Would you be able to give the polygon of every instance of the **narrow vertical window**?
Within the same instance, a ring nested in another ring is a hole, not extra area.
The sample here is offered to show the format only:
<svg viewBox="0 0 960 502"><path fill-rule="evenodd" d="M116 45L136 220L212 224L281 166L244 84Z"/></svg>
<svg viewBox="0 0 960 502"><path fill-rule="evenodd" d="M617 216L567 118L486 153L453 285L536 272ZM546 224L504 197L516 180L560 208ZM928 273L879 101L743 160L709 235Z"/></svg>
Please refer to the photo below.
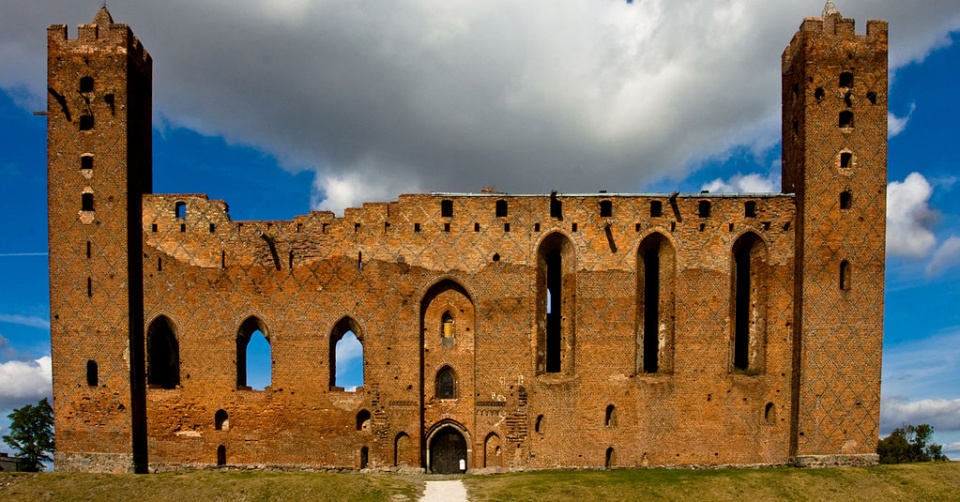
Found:
<svg viewBox="0 0 960 502"><path fill-rule="evenodd" d="M497 200L495 205L495 209L496 217L506 217L508 214L508 204L506 200Z"/></svg>
<svg viewBox="0 0 960 502"><path fill-rule="evenodd" d="M674 251L669 241L662 234L654 233L643 239L638 250L637 259L638 275L637 279L638 311L639 318L637 324L640 331L636 357L636 373L649 373L670 372L674 323L673 319L674 291Z"/></svg>
<svg viewBox="0 0 960 502"><path fill-rule="evenodd" d="M842 152L840 155L840 164L839 162L841 168L848 168L852 167L852 162L853 154L850 152Z"/></svg>
<svg viewBox="0 0 960 502"><path fill-rule="evenodd" d="M94 79L89 76L85 76L80 79L79 84L79 92L84 93L88 93L94 91Z"/></svg>
<svg viewBox="0 0 960 502"><path fill-rule="evenodd" d="M612 468L614 465L614 447L610 447L606 450L605 457L605 468Z"/></svg>
<svg viewBox="0 0 960 502"><path fill-rule="evenodd" d="M599 202L600 210L600 217L612 217L612 201L608 200L603 200Z"/></svg>
<svg viewBox="0 0 960 502"><path fill-rule="evenodd" d="M94 125L94 117L91 115L81 115L79 118L79 127L81 131L87 131L93 129Z"/></svg>
<svg viewBox="0 0 960 502"><path fill-rule="evenodd" d="M849 72L842 72L839 77L839 88L853 88L853 81L854 77L853 73Z"/></svg>
<svg viewBox="0 0 960 502"><path fill-rule="evenodd" d="M845 191L840 194L840 208L844 210L850 209L852 206L852 195L849 191Z"/></svg>
<svg viewBox="0 0 960 502"><path fill-rule="evenodd" d="M87 154L82 156L81 157L81 169L86 170L93 170L93 161L94 159L92 155Z"/></svg>
<svg viewBox="0 0 960 502"><path fill-rule="evenodd" d="M86 256L88 259L91 258L92 252L91 246L91 242L87 240L86 245Z"/></svg>
<svg viewBox="0 0 960 502"><path fill-rule="evenodd" d="M851 264L847 260L843 260L840 265L839 274L840 274L839 281L839 286L841 291L849 291L851 284Z"/></svg>
<svg viewBox="0 0 960 502"><path fill-rule="evenodd" d="M611 404L606 407L605 414L604 425L607 427L616 427L617 423L616 418L616 414L615 405Z"/></svg>
<svg viewBox="0 0 960 502"><path fill-rule="evenodd" d="M435 386L435 394L437 399L456 399L456 381L454 372L449 366L445 366L438 371Z"/></svg>
<svg viewBox="0 0 960 502"><path fill-rule="evenodd" d="M441 217L453 217L453 200L441 200Z"/></svg>
<svg viewBox="0 0 960 502"><path fill-rule="evenodd" d="M545 238L540 245L538 253L537 283L538 315L543 320L538 324L537 347L537 373L572 372L573 355L572 349L574 345L575 327L576 264L573 247L567 238L561 234L555 233Z"/></svg>
<svg viewBox="0 0 960 502"><path fill-rule="evenodd" d="M175 212L176 218L181 219L185 219L186 215L186 203L179 201L175 203Z"/></svg>
<svg viewBox="0 0 960 502"><path fill-rule="evenodd" d="M94 211L94 193L83 193L81 197L81 211Z"/></svg>
<svg viewBox="0 0 960 502"><path fill-rule="evenodd" d="M97 362L92 360L88 360L86 366L86 377L87 385L91 387L95 387L99 385L98 364Z"/></svg>
<svg viewBox="0 0 960 502"><path fill-rule="evenodd" d="M271 349L265 325L257 317L249 317L240 326L237 336L237 388L245 390L263 390L271 385L272 377L272 366Z"/></svg>
<svg viewBox="0 0 960 502"><path fill-rule="evenodd" d="M87 293L88 297L92 297L92 278L88 276L87 281Z"/></svg>
<svg viewBox="0 0 960 502"><path fill-rule="evenodd" d="M369 453L369 448L365 446L360 449L360 459L359 463L360 469L365 469L368 467Z"/></svg>
<svg viewBox="0 0 960 502"><path fill-rule="evenodd" d="M444 340L453 340L455 336L454 325L454 319L450 312L448 311L442 315L441 320L441 335Z"/></svg>
<svg viewBox="0 0 960 502"><path fill-rule="evenodd" d="M750 218L756 217L756 201L746 201L744 204L744 216Z"/></svg>
<svg viewBox="0 0 960 502"><path fill-rule="evenodd" d="M219 445L217 448L217 466L226 466L226 451L224 445Z"/></svg>
<svg viewBox="0 0 960 502"><path fill-rule="evenodd" d="M557 193L552 191L550 201L550 217L558 219L562 219L562 202L557 197Z"/></svg>
<svg viewBox="0 0 960 502"><path fill-rule="evenodd" d="M766 300L763 284L766 262L766 248L761 238L750 231L735 241L732 251L733 257L731 268L732 290L731 294L732 344L731 370L751 373L762 371L764 357Z"/></svg>
<svg viewBox="0 0 960 502"><path fill-rule="evenodd" d="M331 333L329 353L330 367L330 387L334 390L352 392L364 385L364 349L362 341L362 334L357 323L351 317L345 317L336 323Z"/></svg>
<svg viewBox="0 0 960 502"><path fill-rule="evenodd" d="M662 217L662 201L654 200L650 202L650 217Z"/></svg>

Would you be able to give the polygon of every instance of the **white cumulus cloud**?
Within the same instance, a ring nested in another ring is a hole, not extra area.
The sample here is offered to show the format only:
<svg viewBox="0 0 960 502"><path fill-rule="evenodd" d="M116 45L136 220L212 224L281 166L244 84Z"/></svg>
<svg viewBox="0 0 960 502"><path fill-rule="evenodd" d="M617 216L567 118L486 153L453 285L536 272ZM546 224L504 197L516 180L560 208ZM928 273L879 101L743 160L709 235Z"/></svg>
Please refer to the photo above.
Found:
<svg viewBox="0 0 960 502"><path fill-rule="evenodd" d="M35 402L45 397L51 396L52 390L52 369L50 356L44 356L33 361L7 361L0 364L0 409L10 409Z"/></svg>
<svg viewBox="0 0 960 502"><path fill-rule="evenodd" d="M739 173L726 180L718 178L710 182L703 185L701 189L706 190L712 193L766 193L779 192L780 186L779 176L772 179L759 174L754 173L743 175Z"/></svg>
<svg viewBox="0 0 960 502"><path fill-rule="evenodd" d="M157 116L170 124L259 149L278 158L287 169L314 171L313 208L338 209L365 201L391 199L406 190L472 192L493 184L507 192L592 191L598 187L631 192L664 177L682 176L701 161L739 148L764 149L779 135L781 52L805 17L819 15L822 5L800 0L646 0L630 3L619 0L488 0L411 0L389 4L335 0L235 2L223 0L133 0L112 6L114 20L130 25L155 59L154 100ZM35 0L5 4L0 21L0 87L32 96L31 110L45 103L45 26L65 22L75 38L77 24L89 22L98 6L71 0ZM868 19L887 19L897 36L891 39L890 61L894 68L923 58L960 26L956 0L926 0L922 9L898 0L841 5L844 16L855 18L862 33Z"/></svg>
<svg viewBox="0 0 960 502"><path fill-rule="evenodd" d="M895 428L905 424L919 425L925 423L934 427L935 431L943 432L960 430L960 398L952 399L925 399L912 401L901 397L890 397L882 400L881 407L881 430L888 432Z"/></svg>
<svg viewBox="0 0 960 502"><path fill-rule="evenodd" d="M915 104L912 104L909 111L905 117L899 117L888 111L888 139L899 135L906 127L916 107Z"/></svg>
<svg viewBox="0 0 960 502"><path fill-rule="evenodd" d="M932 186L922 174L913 171L903 182L894 181L889 183L887 189L887 253L894 256L917 258L925 257L936 246L936 238L931 228L935 220L935 213L927 206L933 190Z"/></svg>

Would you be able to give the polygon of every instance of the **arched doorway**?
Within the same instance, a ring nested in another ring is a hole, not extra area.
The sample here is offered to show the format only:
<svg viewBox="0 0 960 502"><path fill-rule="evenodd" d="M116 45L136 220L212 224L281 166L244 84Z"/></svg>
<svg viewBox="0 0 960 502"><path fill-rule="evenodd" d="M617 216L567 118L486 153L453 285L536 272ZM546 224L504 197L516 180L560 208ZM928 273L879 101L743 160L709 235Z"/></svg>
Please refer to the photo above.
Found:
<svg viewBox="0 0 960 502"><path fill-rule="evenodd" d="M467 465L467 442L462 433L454 427L446 426L437 431L431 438L429 446L430 472L437 474L450 474L463 472L460 467L462 462L465 469Z"/></svg>

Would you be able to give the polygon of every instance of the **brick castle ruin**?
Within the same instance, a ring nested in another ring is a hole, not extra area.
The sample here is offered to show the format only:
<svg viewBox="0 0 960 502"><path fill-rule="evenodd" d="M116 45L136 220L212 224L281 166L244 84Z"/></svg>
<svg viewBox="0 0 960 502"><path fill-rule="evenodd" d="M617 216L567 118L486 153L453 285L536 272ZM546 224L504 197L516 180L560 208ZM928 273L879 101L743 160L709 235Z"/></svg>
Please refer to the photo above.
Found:
<svg viewBox="0 0 960 502"><path fill-rule="evenodd" d="M782 192L770 194L420 194L346 210L343 218L322 210L285 221L232 221L226 203L198 194L152 194L152 60L128 26L115 23L105 7L70 40L65 24L48 28L48 150L51 319L57 471L144 471L217 466L360 469L421 468L429 472L459 472L461 459L469 470L645 466L874 463L877 458L884 292L887 125L887 22L869 21L864 35L828 1L822 17L805 19L782 55ZM336 343L351 332L362 344L363 386L349 392L336 384ZM247 344L262 333L271 346L271 385L260 391L247 386Z"/></svg>

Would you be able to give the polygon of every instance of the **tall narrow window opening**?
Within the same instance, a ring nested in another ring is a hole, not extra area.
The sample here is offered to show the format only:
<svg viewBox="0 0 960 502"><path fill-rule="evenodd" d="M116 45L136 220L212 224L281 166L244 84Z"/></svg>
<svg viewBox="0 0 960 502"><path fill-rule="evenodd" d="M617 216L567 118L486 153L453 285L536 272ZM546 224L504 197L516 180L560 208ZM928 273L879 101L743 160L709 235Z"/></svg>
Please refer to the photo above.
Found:
<svg viewBox="0 0 960 502"><path fill-rule="evenodd" d="M849 291L851 284L851 264L847 260L843 260L840 265L840 272L839 285L841 291Z"/></svg>
<svg viewBox="0 0 960 502"><path fill-rule="evenodd" d="M562 202L557 197L556 192L551 193L550 206L550 217L558 219L562 219Z"/></svg>
<svg viewBox="0 0 960 502"><path fill-rule="evenodd" d="M79 118L79 129L82 131L87 131L93 129L94 125L94 117L91 115L81 115Z"/></svg>
<svg viewBox="0 0 960 502"><path fill-rule="evenodd" d="M249 317L240 326L237 336L237 385L239 389L264 390L272 384L272 366L271 349L265 325L257 317Z"/></svg>
<svg viewBox="0 0 960 502"><path fill-rule="evenodd" d="M93 161L94 159L92 155L87 154L81 156L81 169L86 170L93 170Z"/></svg>
<svg viewBox="0 0 960 502"><path fill-rule="evenodd" d="M766 310L763 282L766 263L766 248L761 238L752 232L748 232L739 238L733 245L731 309L733 332L732 358L731 362L733 371L762 371L765 337L765 322L764 318Z"/></svg>
<svg viewBox="0 0 960 502"><path fill-rule="evenodd" d="M842 72L839 77L839 88L853 88L853 77L854 79L853 73L849 72Z"/></svg>
<svg viewBox="0 0 960 502"><path fill-rule="evenodd" d="M86 366L86 377L87 385L91 387L95 387L99 385L98 364L95 360L88 360Z"/></svg>
<svg viewBox="0 0 960 502"><path fill-rule="evenodd" d="M369 453L369 448L365 446L360 449L360 454L359 465L360 469L365 469L368 467Z"/></svg>
<svg viewBox="0 0 960 502"><path fill-rule="evenodd" d="M89 76L85 76L80 79L79 84L79 92L84 93L88 93L94 91L94 79Z"/></svg>
<svg viewBox="0 0 960 502"><path fill-rule="evenodd" d="M650 217L662 217L662 201L654 200L650 202Z"/></svg>
<svg viewBox="0 0 960 502"><path fill-rule="evenodd" d="M456 399L456 379L453 371L449 366L445 366L439 370L437 374L435 387L436 389L436 399Z"/></svg>
<svg viewBox="0 0 960 502"><path fill-rule="evenodd" d="M704 200L700 200L698 206L698 213L699 217L704 218L709 217L711 212L711 202Z"/></svg>
<svg viewBox="0 0 960 502"><path fill-rule="evenodd" d="M441 200L441 217L453 217L453 200Z"/></svg>
<svg viewBox="0 0 960 502"><path fill-rule="evenodd" d="M172 322L166 316L160 316L150 324L147 333L147 383L151 386L166 389L173 389L180 384L179 364L180 365L178 344Z"/></svg>
<svg viewBox="0 0 960 502"><path fill-rule="evenodd" d="M636 368L637 373L647 373L670 372L673 328L674 282L674 251L669 241L661 233L653 233L645 238L638 249L637 262L638 328L642 331L637 349Z"/></svg>
<svg viewBox="0 0 960 502"><path fill-rule="evenodd" d="M224 445L219 445L217 448L217 466L226 466L226 451Z"/></svg>
<svg viewBox="0 0 960 502"><path fill-rule="evenodd" d="M840 193L840 208L844 210L850 209L852 206L852 195L849 191L845 191Z"/></svg>
<svg viewBox="0 0 960 502"><path fill-rule="evenodd" d="M744 204L744 216L750 218L756 217L756 201L746 201Z"/></svg>
<svg viewBox="0 0 960 502"><path fill-rule="evenodd" d="M332 389L353 392L364 385L364 350L362 340L362 334L356 321L349 317L345 317L336 323L331 333L330 340L330 385Z"/></svg>
<svg viewBox="0 0 960 502"><path fill-rule="evenodd" d="M576 287L576 266L573 248L568 239L561 234L555 232L542 241L538 254L538 313L543 320L538 329L537 365L538 373L554 373L572 371L575 324L573 313L577 311L574 304Z"/></svg>
<svg viewBox="0 0 960 502"><path fill-rule="evenodd" d="M94 193L83 193L81 196L81 211L94 211Z"/></svg>
<svg viewBox="0 0 960 502"><path fill-rule="evenodd" d="M184 219L186 216L186 202L175 202L175 212L176 218L180 219Z"/></svg>
<svg viewBox="0 0 960 502"><path fill-rule="evenodd" d="M852 160L853 154L850 152L842 152L840 155L840 168L848 168L852 167Z"/></svg>
<svg viewBox="0 0 960 502"><path fill-rule="evenodd" d="M604 425L607 427L616 427L617 423L616 418L616 412L615 407L612 403L606 407Z"/></svg>

